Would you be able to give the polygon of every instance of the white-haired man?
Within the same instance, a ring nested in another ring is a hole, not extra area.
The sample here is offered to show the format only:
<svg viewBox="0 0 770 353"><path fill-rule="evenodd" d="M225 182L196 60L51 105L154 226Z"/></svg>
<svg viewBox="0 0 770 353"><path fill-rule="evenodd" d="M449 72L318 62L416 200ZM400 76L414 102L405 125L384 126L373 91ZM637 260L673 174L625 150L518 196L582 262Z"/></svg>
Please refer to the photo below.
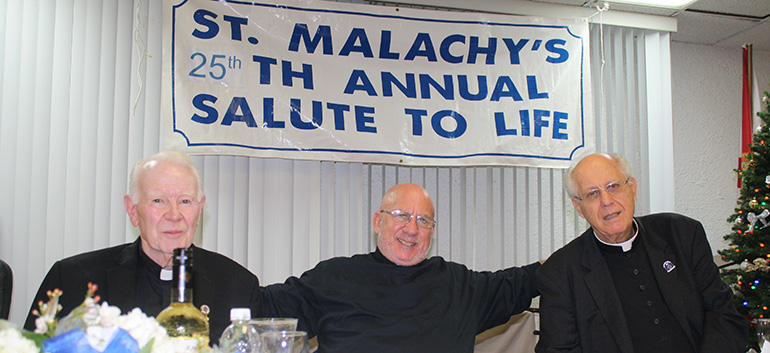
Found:
<svg viewBox="0 0 770 353"><path fill-rule="evenodd" d="M46 291L58 288L64 291L59 302L62 306L61 316L66 315L83 301L89 281L99 286L96 294L111 305L119 307L124 314L137 306L148 315L155 316L170 303L171 260L175 248L193 248L194 264L193 301L196 307L208 306L210 310L209 320L211 344L217 343L220 336L230 322L229 316L231 307L250 307L253 312L259 312L259 285L257 277L245 268L225 256L196 247L192 244L205 201L198 169L188 155L173 151L164 151L136 163L131 173L128 192L123 201L131 223L139 228L140 235L134 242L73 256L56 262L43 280L26 321L25 328L32 331L35 327L35 317L32 313L40 300L47 301Z"/></svg>
<svg viewBox="0 0 770 353"><path fill-rule="evenodd" d="M566 172L565 187L577 211L591 226L586 232L553 254L537 272L537 285L541 295L540 307L541 333L536 352L633 353L689 353L743 353L747 339L747 322L733 306L731 289L721 280L702 226L699 222L687 217L671 213L634 217L637 184L628 162L621 155L593 154L582 159Z"/></svg>

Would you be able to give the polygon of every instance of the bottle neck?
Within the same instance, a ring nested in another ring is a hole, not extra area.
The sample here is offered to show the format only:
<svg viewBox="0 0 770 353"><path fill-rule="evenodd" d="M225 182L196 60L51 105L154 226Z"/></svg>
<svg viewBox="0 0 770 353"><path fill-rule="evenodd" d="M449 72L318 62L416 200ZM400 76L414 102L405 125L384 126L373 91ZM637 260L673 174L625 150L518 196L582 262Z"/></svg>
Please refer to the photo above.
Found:
<svg viewBox="0 0 770 353"><path fill-rule="evenodd" d="M171 303L188 303L192 304L193 293L192 286L192 273L190 268L184 264L180 264L174 267L174 276L172 281L171 296Z"/></svg>
<svg viewBox="0 0 770 353"><path fill-rule="evenodd" d="M173 303L188 303L192 304L192 289L188 289L183 287L179 288L179 287L172 288L171 301Z"/></svg>

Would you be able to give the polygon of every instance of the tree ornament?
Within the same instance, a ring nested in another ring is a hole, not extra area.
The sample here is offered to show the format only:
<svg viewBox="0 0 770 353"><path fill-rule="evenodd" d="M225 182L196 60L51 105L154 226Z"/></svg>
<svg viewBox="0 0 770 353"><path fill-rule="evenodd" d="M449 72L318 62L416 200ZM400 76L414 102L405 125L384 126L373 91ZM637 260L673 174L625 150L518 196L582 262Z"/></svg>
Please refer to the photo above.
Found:
<svg viewBox="0 0 770 353"><path fill-rule="evenodd" d="M756 258L753 262L754 265L761 271L766 273L770 271L770 265L768 265L768 261L766 259L760 258Z"/></svg>
<svg viewBox="0 0 770 353"><path fill-rule="evenodd" d="M766 273L770 271L770 265L768 264L768 260L760 258L756 258L751 262L745 260L740 264L740 268L745 272L750 272L754 271L759 270ZM760 284L759 280L755 280L754 284Z"/></svg>
<svg viewBox="0 0 770 353"><path fill-rule="evenodd" d="M734 283L735 284L730 285L730 288L732 289L734 297L739 297L743 295L741 291L741 287L738 285Z"/></svg>
<svg viewBox="0 0 770 353"><path fill-rule="evenodd" d="M750 262L746 261L744 261L740 264L740 268L745 272L751 272L757 270L758 267L754 264Z"/></svg>
<svg viewBox="0 0 770 353"><path fill-rule="evenodd" d="M770 185L770 175L768 175L767 177L766 175L765 182L766 184Z"/></svg>
<svg viewBox="0 0 770 353"><path fill-rule="evenodd" d="M755 160L750 160L748 164L748 168L752 170L755 170L757 163Z"/></svg>
<svg viewBox="0 0 770 353"><path fill-rule="evenodd" d="M749 203L750 208L754 209L758 207L758 201L756 199L752 199Z"/></svg>
<svg viewBox="0 0 770 353"><path fill-rule="evenodd" d="M769 221L767 219L770 215L770 210L766 209L758 216L755 213L751 212L747 215L747 219L750 223L747 233L753 234L757 221L761 221L763 225L760 229L764 229L770 225Z"/></svg>

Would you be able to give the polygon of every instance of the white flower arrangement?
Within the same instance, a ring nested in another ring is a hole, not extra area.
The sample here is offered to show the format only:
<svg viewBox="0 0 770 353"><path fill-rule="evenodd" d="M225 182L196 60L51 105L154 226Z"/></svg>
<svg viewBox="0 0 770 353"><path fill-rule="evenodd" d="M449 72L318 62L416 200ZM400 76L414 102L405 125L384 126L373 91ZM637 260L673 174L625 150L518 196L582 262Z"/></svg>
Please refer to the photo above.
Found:
<svg viewBox="0 0 770 353"><path fill-rule="evenodd" d="M8 322L0 319L0 353L39 353L40 351L35 342L23 336L21 330L17 328Z"/></svg>
<svg viewBox="0 0 770 353"><path fill-rule="evenodd" d="M173 350L167 331L152 317L148 317L139 308L135 308L124 315L111 316L108 314L102 317L102 326L111 325L121 328L129 333L137 342L140 347L147 347L148 344L152 343L152 348L151 352L158 353L169 352ZM106 302L102 304L102 311L112 312L110 314L114 314L115 309L120 314L119 308L109 306Z"/></svg>
<svg viewBox="0 0 770 353"><path fill-rule="evenodd" d="M128 339L130 344L120 343L119 352L130 351L144 353L165 353L174 351L174 346L165 329L152 317L147 316L141 309L136 308L122 315L120 309L105 302L97 304L100 298L94 295L97 289L97 285L89 283L88 289L84 302L62 319L57 320L56 316L61 309L57 298L63 293L58 289L47 293L50 299L48 303L39 303L40 310L34 312L37 316L35 334L41 337L50 339L42 342L43 352L48 347L54 347L60 351L66 351L66 346L72 344L72 340L57 340L57 337L64 335L80 335L79 340L86 339L91 347L98 352L108 353L113 351L109 348L115 345L115 341ZM40 352L32 340L28 340L34 349L27 351L15 348L5 351L3 343L0 344L0 353ZM130 340L121 334L121 330L128 334ZM1 343L7 340L0 336ZM133 349L127 348L131 346L137 347ZM80 333L73 330L78 330L84 333Z"/></svg>

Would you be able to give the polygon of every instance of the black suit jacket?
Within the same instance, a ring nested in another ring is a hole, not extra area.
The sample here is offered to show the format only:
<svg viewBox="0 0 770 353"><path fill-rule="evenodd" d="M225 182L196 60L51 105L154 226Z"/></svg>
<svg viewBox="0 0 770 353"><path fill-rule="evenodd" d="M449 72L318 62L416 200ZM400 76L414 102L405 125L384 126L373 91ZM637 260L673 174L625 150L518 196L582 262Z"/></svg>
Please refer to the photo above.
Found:
<svg viewBox="0 0 770 353"><path fill-rule="evenodd" d="M39 301L48 301L46 291L58 288L64 292L59 301L63 308L58 317L63 317L83 302L87 289L87 283L92 282L99 286L96 294L113 306L119 307L124 314L136 307L143 308L142 298L136 298L135 294L138 257L141 246L139 238L135 242L81 254L58 261L53 265L44 279L33 302L24 327L28 330L34 330L36 317L32 313L32 309L37 309ZM230 323L230 309L234 307L249 307L255 315L260 312L259 284L257 277L244 267L223 255L193 246L194 250L194 269L193 302L196 307L206 304L210 307L209 321L211 345L217 343L223 331Z"/></svg>
<svg viewBox="0 0 770 353"><path fill-rule="evenodd" d="M720 353L743 352L748 338L748 323L733 306L731 289L721 280L702 226L698 221L680 215L667 213L636 218L640 236L646 248L651 266L665 303L687 336L695 351ZM541 294L540 309L541 336L535 352L634 353L631 338L623 308L606 263L597 245L593 231L589 230L553 254L537 272L538 289ZM666 261L671 261L676 267L668 273L663 266Z"/></svg>

